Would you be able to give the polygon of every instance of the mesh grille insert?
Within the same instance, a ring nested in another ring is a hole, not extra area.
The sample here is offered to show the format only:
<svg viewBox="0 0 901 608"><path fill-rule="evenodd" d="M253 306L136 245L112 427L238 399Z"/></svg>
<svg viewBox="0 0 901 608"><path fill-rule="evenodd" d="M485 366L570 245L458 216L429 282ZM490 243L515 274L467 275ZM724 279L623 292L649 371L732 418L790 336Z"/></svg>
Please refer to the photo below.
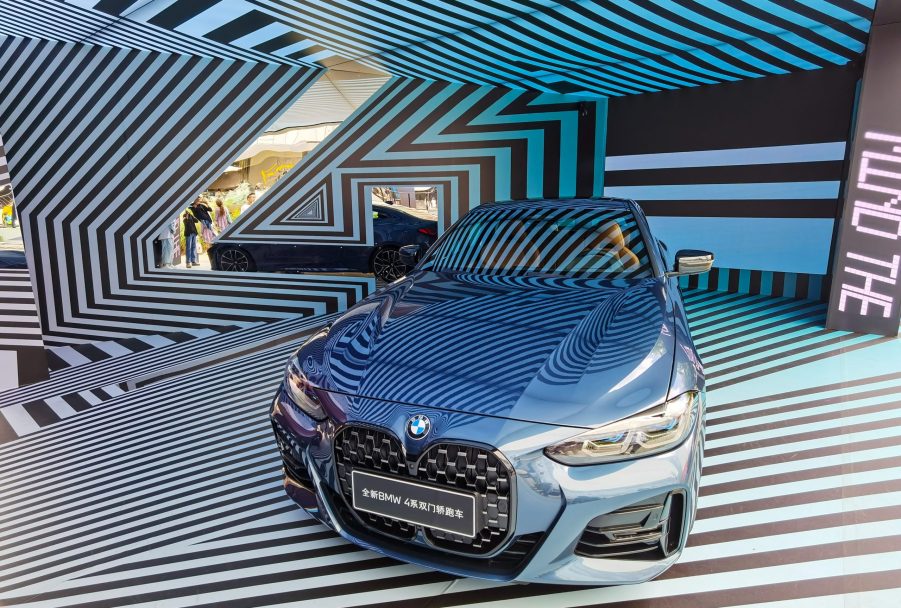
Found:
<svg viewBox="0 0 901 608"><path fill-rule="evenodd" d="M416 475L422 480L476 492L478 496L477 533L475 539L432 529L426 529L426 534L434 544L448 549L476 553L488 553L498 547L506 538L510 523L511 505L511 471L494 454L481 448L445 443L441 443L433 446L419 458Z"/></svg>
<svg viewBox="0 0 901 608"><path fill-rule="evenodd" d="M335 440L334 449L337 472L342 494L348 505L353 505L352 495L351 474L353 468L397 475L406 475L406 468L403 462L401 445L391 436L383 432L361 427L347 427L340 432ZM385 533L405 539L412 539L415 535L415 525L362 511L353 510L368 524Z"/></svg>

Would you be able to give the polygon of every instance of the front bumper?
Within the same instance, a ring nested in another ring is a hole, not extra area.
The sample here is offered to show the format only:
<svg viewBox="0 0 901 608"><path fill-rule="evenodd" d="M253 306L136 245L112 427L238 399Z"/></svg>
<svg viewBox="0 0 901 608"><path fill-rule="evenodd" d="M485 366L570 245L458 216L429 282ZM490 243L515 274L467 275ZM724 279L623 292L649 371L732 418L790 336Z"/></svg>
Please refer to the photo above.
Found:
<svg viewBox="0 0 901 608"><path fill-rule="evenodd" d="M703 444L703 415L690 438L672 451L654 456L612 464L572 467L550 460L543 454L543 447L574 435L574 429L470 415L454 414L398 404L380 403L379 427L397 437L403 437L402 429L411 412L425 413L444 422L441 442L492 444L512 464L516 476L514 508L515 527L504 544L487 556L460 555L428 546L421 537L405 543L360 524L342 497L333 456L333 441L339 428L356 422L354 412L373 411L367 404L342 404L347 420L317 423L295 409L285 394L278 394L270 414L279 434L288 434L296 452L296 462L286 456L285 488L290 497L309 513L352 542L388 556L458 575L505 581L590 585L639 583L657 577L679 558L695 514ZM587 527L603 521L622 522L621 513L633 513L660 498L677 497L682 507L669 518L680 520L666 531L672 540L665 551L620 557L589 557L580 542ZM465 440L450 434L457 429L464 429Z"/></svg>

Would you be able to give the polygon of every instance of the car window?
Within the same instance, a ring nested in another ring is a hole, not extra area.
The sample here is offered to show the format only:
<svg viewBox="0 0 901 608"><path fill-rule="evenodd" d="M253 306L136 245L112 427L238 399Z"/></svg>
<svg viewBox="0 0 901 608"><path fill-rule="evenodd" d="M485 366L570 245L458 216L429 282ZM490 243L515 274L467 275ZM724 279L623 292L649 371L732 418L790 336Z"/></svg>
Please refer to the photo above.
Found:
<svg viewBox="0 0 901 608"><path fill-rule="evenodd" d="M436 251L429 258L424 266L440 272L459 272L516 275L554 275L583 278L641 278L653 275L647 248L634 216L629 210L585 208L509 207L498 206L485 211L475 210L452 229Z"/></svg>

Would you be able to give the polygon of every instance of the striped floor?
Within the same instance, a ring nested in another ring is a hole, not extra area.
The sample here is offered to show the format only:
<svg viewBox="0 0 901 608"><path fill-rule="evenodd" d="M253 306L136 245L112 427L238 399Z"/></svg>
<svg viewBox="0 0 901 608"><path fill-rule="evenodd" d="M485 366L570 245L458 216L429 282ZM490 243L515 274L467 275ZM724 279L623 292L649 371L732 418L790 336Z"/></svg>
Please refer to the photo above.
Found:
<svg viewBox="0 0 901 608"><path fill-rule="evenodd" d="M29 275L27 270L13 269L0 269L0 348L6 347L29 346L43 346L40 327Z"/></svg>
<svg viewBox="0 0 901 608"><path fill-rule="evenodd" d="M55 371L48 381L0 392L0 444L25 436L136 388L202 369L231 358L273 346L295 341L320 324L321 320L290 319L267 324L261 328L258 324L224 333L218 331L202 332L201 336L180 341L172 335L148 337L156 343L154 348L141 349L127 341L113 343L131 351L85 363L81 362ZM144 345L148 336L139 338Z"/></svg>
<svg viewBox="0 0 901 608"><path fill-rule="evenodd" d="M698 608L728 606L828 608L901 607L901 341L824 331L822 303L693 291L686 296L694 332L710 376L707 452L698 520L682 559L659 580L622 588L579 589L529 585L500 585L451 577L387 559L348 544L295 508L282 494L278 461L266 418L267 405L290 345L258 343L256 348L170 376L165 375L0 448L0 606L369 606L425 607L479 605L546 608L576 606ZM64 392L79 389L77 379L69 377Z"/></svg>
<svg viewBox="0 0 901 608"><path fill-rule="evenodd" d="M235 325L196 329L188 329L178 332L156 335L136 336L132 338L52 347L47 349L48 365L52 376L55 372L103 360L110 359L165 346L204 339L241 328ZM248 323L245 327L254 327L261 323ZM202 347L203 342L194 342L198 347Z"/></svg>

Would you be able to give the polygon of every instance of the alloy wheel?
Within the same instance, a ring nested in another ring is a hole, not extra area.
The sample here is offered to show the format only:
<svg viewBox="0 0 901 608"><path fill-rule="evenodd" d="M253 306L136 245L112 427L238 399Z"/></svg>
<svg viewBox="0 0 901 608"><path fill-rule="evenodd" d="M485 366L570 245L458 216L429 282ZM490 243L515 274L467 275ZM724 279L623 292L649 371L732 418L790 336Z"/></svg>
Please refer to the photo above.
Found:
<svg viewBox="0 0 901 608"><path fill-rule="evenodd" d="M246 253L239 249L231 248L222 252L219 257L219 266L221 270L226 271L244 272L249 270L251 265L249 257Z"/></svg>
<svg viewBox="0 0 901 608"><path fill-rule="evenodd" d="M378 250L373 259L373 271L377 278L390 282L406 275L410 267L402 263L401 264L399 250L391 248L383 248Z"/></svg>

